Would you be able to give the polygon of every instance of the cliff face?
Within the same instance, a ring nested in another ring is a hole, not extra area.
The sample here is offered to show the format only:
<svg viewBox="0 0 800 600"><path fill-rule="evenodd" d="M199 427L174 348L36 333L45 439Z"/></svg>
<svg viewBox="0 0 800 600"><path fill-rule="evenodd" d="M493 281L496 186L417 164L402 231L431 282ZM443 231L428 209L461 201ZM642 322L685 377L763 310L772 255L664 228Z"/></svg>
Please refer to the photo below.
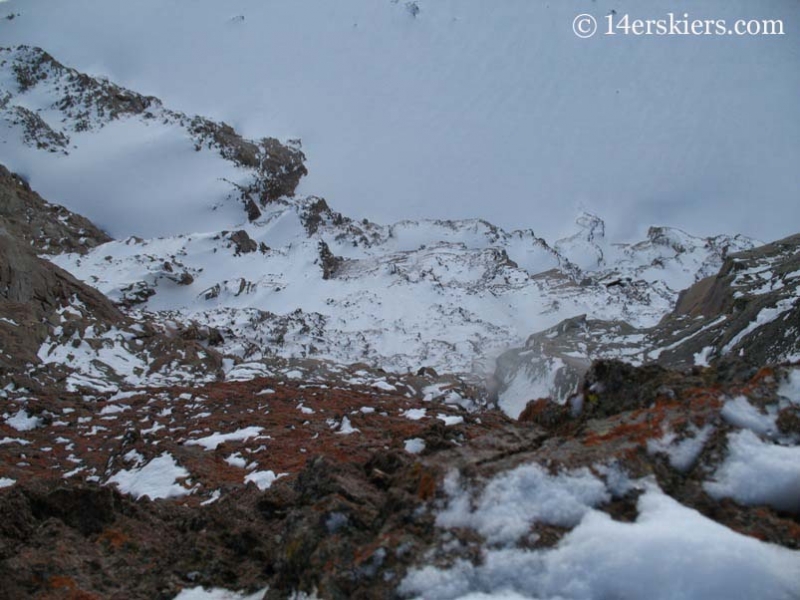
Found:
<svg viewBox="0 0 800 600"><path fill-rule="evenodd" d="M21 179L0 166L0 316L0 329L4 350L0 357L4 378L22 375L29 365L39 363L38 350L53 328L59 308L75 301L90 307L97 318L111 326L124 321L123 315L102 294L80 282L63 270L38 257L36 253L54 253L66 251L85 251L110 239L88 221L62 208L48 204Z"/></svg>
<svg viewBox="0 0 800 600"><path fill-rule="evenodd" d="M800 235L794 235L749 251L732 255L727 259L717 275L700 282L681 294L672 317L675 321L685 316L703 321L704 327L692 340L665 354L666 364L690 364L689 354L704 353L708 360L718 359L729 354L740 357L754 365L780 362L800 355L800 305L798 301L800 281ZM726 317L725 323L715 323L721 315Z"/></svg>

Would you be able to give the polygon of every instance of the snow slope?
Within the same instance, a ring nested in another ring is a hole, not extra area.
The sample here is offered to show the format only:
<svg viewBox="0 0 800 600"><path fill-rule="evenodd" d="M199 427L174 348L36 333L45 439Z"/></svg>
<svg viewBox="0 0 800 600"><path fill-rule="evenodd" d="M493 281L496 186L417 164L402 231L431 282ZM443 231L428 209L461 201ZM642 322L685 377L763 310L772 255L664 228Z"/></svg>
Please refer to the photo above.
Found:
<svg viewBox="0 0 800 600"><path fill-rule="evenodd" d="M531 227L550 240L565 235L578 206L605 216L615 239L640 239L649 223L669 225L706 235L734 231L769 240L788 235L800 216L797 200L800 127L796 99L800 84L800 53L794 26L800 19L800 7L796 2L731 0L682 1L648 0L529 2L522 0L418 0L419 13L413 16L403 0L303 0L296 2L198 0L188 10L182 3L161 1L9 0L0 12L20 15L1 24L3 44L37 44L75 67L158 97L179 111L225 120L248 136L301 137L310 158L310 176L300 192L322 194L347 214L388 222L406 218L484 218L506 228ZM587 11L601 21L611 9L633 18L659 18L686 11L692 18L784 19L787 35L767 37L597 37L580 41L572 32L573 17ZM0 160L29 173L36 188L47 193L45 169L37 172L17 151L0 150ZM185 179L204 178L200 164Z"/></svg>
<svg viewBox="0 0 800 600"><path fill-rule="evenodd" d="M615 249L627 257L627 263L583 271L528 230L508 233L482 221L405 221L392 226L353 222L326 208L320 210L317 198L301 199L266 207L261 218L234 233L222 232L144 240L133 238L108 243L85 255L60 255L52 260L120 303L132 303L165 319L192 320L221 329L224 350L252 361L272 356L325 358L340 363L364 362L399 373L427 366L446 372L486 374L492 371L495 356L535 332L581 313L608 320L623 319L637 326L653 326L673 305L678 291L657 278L695 281L712 265L719 265L724 251L709 242L685 235L687 248L649 244ZM608 287L605 280L634 277L640 285ZM748 240L729 240L731 244L750 245Z"/></svg>
<svg viewBox="0 0 800 600"><path fill-rule="evenodd" d="M33 48L0 49L0 160L31 182L44 197L84 215L113 236L126 235L151 236L202 231L246 220L232 184L245 184L253 175L215 151L197 151L203 140L190 130L190 119L166 109L155 98L143 98L147 104L139 111L123 112L117 117L98 101L95 87L107 84L105 80L74 81L71 73L56 65L45 64L31 75L35 78L25 90L20 84L20 70L40 63L41 53ZM139 97L132 94L129 104L137 104ZM110 94L126 93L111 88Z"/></svg>
<svg viewBox="0 0 800 600"><path fill-rule="evenodd" d="M579 215L577 232L550 245L530 229L504 230L484 220L404 220L388 226L349 218L330 209L319 197L256 197L261 205L252 216L242 211L243 187L262 185L283 174L283 163L265 173L262 159L241 160L242 153L266 152L222 125L173 111L158 100L69 69L36 48L4 49L0 73L7 92L0 114L5 121L6 144L14 149L17 162L27 157L35 172L68 195L66 203L111 224L111 232L142 234L102 245L86 254L62 255L51 259L123 306L154 312L169 330L174 322L192 321L221 330L224 352L252 362L276 357L328 359L337 363L365 363L400 373L429 366L443 372L484 375L494 370L493 360L504 350L521 344L527 335L579 315L643 327L652 326L674 306L678 290L717 270L726 254L753 246L744 236L697 238L676 229L651 227L644 242L617 245L606 237L604 221L589 213ZM50 344L39 355L52 363L62 359L73 351ZM526 387L516 399L502 399L510 414L531 397ZM120 192L110 201L100 202L106 185ZM144 175L150 186L129 181ZM548 396L554 381L540 390ZM290 154L300 150L282 146Z"/></svg>
<svg viewBox="0 0 800 600"><path fill-rule="evenodd" d="M443 483L447 503L439 504L436 520L442 542L403 582L399 590L409 597L449 600L593 600L601 598L706 598L786 600L800 596L800 552L745 535L715 521L664 492L651 475L635 480L615 462L576 469L554 468L557 459L544 466L524 463L482 480L467 470L450 473ZM780 410L794 409L798 402L798 367L775 372L779 393L767 401L760 396L725 399L721 421L708 422L700 431L693 425L680 433L662 429L663 437L648 440L648 453L663 455L688 479L701 473L704 490L715 499L728 498L743 506L771 507L786 514L798 514L798 432L779 433L775 421ZM601 510L602 505L625 496L637 498L635 518L628 520ZM570 529L555 545L542 544L544 533L552 526ZM473 535L483 540L475 553L467 547ZM726 451L718 450L719 438L723 438ZM471 529L471 537L456 535ZM630 422L620 421L621 427L631 427Z"/></svg>

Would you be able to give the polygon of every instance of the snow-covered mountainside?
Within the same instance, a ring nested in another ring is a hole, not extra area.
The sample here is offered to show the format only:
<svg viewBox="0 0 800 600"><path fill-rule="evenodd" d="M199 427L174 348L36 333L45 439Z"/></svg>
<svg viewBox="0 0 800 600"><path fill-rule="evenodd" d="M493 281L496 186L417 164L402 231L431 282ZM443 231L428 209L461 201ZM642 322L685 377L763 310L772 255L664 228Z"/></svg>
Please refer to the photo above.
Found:
<svg viewBox="0 0 800 600"><path fill-rule="evenodd" d="M605 217L611 237L631 241L642 237L649 224L668 225L701 235L736 232L767 240L791 235L800 216L795 197L798 188L800 56L793 24L800 21L800 5L790 0L687 0L680 7L672 0L581 0L492 2L488 0L302 0L295 2L193 0L191 8L158 0L8 0L0 4L0 29L0 45L40 45L62 62L159 98L176 110L227 122L247 137L301 138L311 163L300 193L322 195L343 214L383 222L430 217L442 219L480 217L508 230L529 225L549 241L569 234L570 223L580 207ZM691 19L782 19L786 35L754 36L603 36L602 27L613 10L619 19L657 19L687 13ZM150 181L149 194L189 189L201 199L212 181L198 173L182 187L142 155L134 157L149 167L138 184ZM0 161L13 170L44 179L23 155L4 151L0 143ZM589 40L573 34L573 19L584 12L595 17L602 31ZM31 184L53 202L64 203L67 182L50 190L33 179ZM157 159L178 165L188 158L177 142ZM81 164L88 179L102 184L103 169Z"/></svg>
<svg viewBox="0 0 800 600"><path fill-rule="evenodd" d="M22 47L0 49L0 127L3 131L0 157L17 171L29 175L40 194L86 216L113 236L134 235L152 236L194 232L229 226L258 216L257 204L292 194L305 171L304 156L295 140L282 144L272 137L254 141L241 138L230 126L167 109L156 97L144 96L103 79L94 78L64 66L40 48Z"/></svg>
<svg viewBox="0 0 800 600"><path fill-rule="evenodd" d="M322 197L298 194L307 159L298 140L247 139L227 124L173 110L159 100L67 67L37 47L0 48L0 155L23 167L21 175L0 165L0 591L4 598L257 599L592 600L598 598L752 598L787 600L800 597L800 469L800 234L765 245L742 235L699 237L671 227L651 227L642 242L614 243L599 216L579 213L574 234L553 241L536 234L535 221L507 231L484 220L405 220L386 225L341 214ZM409 19L418 17L418 3L404 3Z"/></svg>
<svg viewBox="0 0 800 600"><path fill-rule="evenodd" d="M673 311L652 327L636 327L624 320L604 321L585 315L568 319L551 328L531 335L523 347L506 352L498 360L497 375L500 405L511 415L519 414L534 394L564 401L576 392L579 383L593 361L600 359L620 359L636 365L654 363L673 368L706 367L712 362L735 361L752 366L800 360L800 257L800 236L795 235L748 251L731 253L716 274L702 279L682 292ZM662 240L664 232L656 231L654 237Z"/></svg>
<svg viewBox="0 0 800 600"><path fill-rule="evenodd" d="M320 199L310 198L267 207L262 217L236 230L148 240L134 238L113 242L84 255L62 255L54 261L118 302L181 320L194 320L220 329L227 351L252 361L271 356L319 357L345 363L362 362L401 372L426 366L450 372L482 373L499 352L518 342L520 333L544 329L571 315L590 314L593 318L626 320L637 326L654 325L673 305L678 289L653 277L659 271L692 281L715 263L718 267L728 247L697 239L688 251L652 244L626 249L629 265L581 270L529 230L507 233L484 222L404 222L389 227L353 222L332 211ZM630 285L608 285L622 279Z"/></svg>
<svg viewBox="0 0 800 600"><path fill-rule="evenodd" d="M156 223L145 227L147 234L173 232L158 238L127 237L82 254L67 254L51 259L122 306L152 312L160 322L194 322L221 332L220 351L250 362L273 358L318 358L340 363L362 363L402 373L428 366L439 371L486 376L499 353L522 342L525 336L582 313L601 320L623 320L636 327L652 326L673 307L679 290L718 269L727 253L752 247L753 242L740 236L700 239L676 230L653 228L643 243L617 246L605 240L603 221L587 213L578 218L579 232L550 246L530 229L507 232L484 221L406 221L387 226L352 220L330 209L324 199L312 197L289 198L304 171L301 152L274 140L259 145L242 139L231 129L199 117L190 118L163 107L160 102L68 69L37 48L4 50L4 75L8 90L3 106L9 141L39 153L65 170L85 146L109 152L104 131L117 126L135 134L124 142L136 149L152 127L167 127L201 153L222 161L217 171L203 165L205 179L224 179L232 168L240 173L212 217L200 224L192 220L209 212L203 196L186 195L167 201L135 186L130 193L147 198L146 204L117 198L112 210L122 207L110 232L133 228L138 219ZM66 205L102 216L104 211L75 196ZM175 182L198 171L163 164ZM183 233L190 226L203 233Z"/></svg>

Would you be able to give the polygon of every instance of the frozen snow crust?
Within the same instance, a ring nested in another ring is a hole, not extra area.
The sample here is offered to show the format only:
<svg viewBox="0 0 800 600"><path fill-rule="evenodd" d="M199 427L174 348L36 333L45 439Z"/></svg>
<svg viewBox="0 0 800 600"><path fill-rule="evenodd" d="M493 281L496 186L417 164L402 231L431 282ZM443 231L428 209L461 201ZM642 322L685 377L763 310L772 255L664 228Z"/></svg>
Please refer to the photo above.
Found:
<svg viewBox="0 0 800 600"><path fill-rule="evenodd" d="M507 548L488 549L483 552L481 566L458 561L451 569L425 568L408 575L401 589L419 598L466 599L490 598L587 600L607 597L672 599L677 598L793 598L800 590L800 557L797 553L738 534L678 503L655 486L649 486L637 502L639 516L634 523L620 523L602 512L590 510L555 549L536 551ZM543 522L553 521L544 514Z"/></svg>

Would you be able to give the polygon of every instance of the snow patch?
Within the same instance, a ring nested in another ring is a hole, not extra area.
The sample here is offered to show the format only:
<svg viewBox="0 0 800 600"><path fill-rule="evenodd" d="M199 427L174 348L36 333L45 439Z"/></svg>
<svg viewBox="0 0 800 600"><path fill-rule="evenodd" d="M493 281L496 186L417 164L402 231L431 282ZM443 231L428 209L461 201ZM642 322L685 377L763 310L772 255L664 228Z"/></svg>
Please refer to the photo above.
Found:
<svg viewBox="0 0 800 600"><path fill-rule="evenodd" d="M412 438L404 441L404 447L405 451L411 454L419 454L424 450L426 445L425 442L422 438Z"/></svg>
<svg viewBox="0 0 800 600"><path fill-rule="evenodd" d="M352 426L352 425L348 417L344 416L336 434L343 435L349 435L355 433L360 432L360 430Z"/></svg>
<svg viewBox="0 0 800 600"><path fill-rule="evenodd" d="M0 445L10 444L14 443L22 445L29 445L30 441L20 438L3 437L5 438L0 438Z"/></svg>
<svg viewBox="0 0 800 600"><path fill-rule="evenodd" d="M427 409L408 409L401 412L401 416L411 420L420 420L426 417Z"/></svg>
<svg viewBox="0 0 800 600"><path fill-rule="evenodd" d="M245 441L251 438L259 435L263 428L256 426L249 426L227 434L215 433L205 437L186 441L185 445L197 445L201 446L206 450L214 450L221 444L231 441Z"/></svg>
<svg viewBox="0 0 800 600"><path fill-rule="evenodd" d="M447 508L437 516L436 522L439 527L469 527L479 532L491 543L509 543L515 541L528 532L531 525L538 521L565 527L575 526L590 508L610 499L604 483L585 468L552 476L537 464L522 466L497 476L488 483L477 499L473 499L461 486L458 475L452 473L445 478L445 489L450 497Z"/></svg>
<svg viewBox="0 0 800 600"><path fill-rule="evenodd" d="M661 453L667 456L672 467L681 472L687 472L695 463L714 428L710 425L699 429L692 427L688 435L682 438L672 431L666 433L662 438L655 440L648 440L647 449L652 454Z"/></svg>
<svg viewBox="0 0 800 600"><path fill-rule="evenodd" d="M460 559L448 570L430 566L410 573L401 585L400 592L440 600L594 600L602 598L646 598L654 600L673 600L677 598L759 598L773 600L786 600L800 596L800 554L735 532L676 502L652 484L638 500L639 516L634 523L616 521L603 512L589 509L578 525L554 549L534 551L512 548L486 550L479 567Z"/></svg>
<svg viewBox="0 0 800 600"><path fill-rule="evenodd" d="M800 514L800 447L785 447L763 441L750 430L744 429L728 436L729 455L715 474L713 480L705 483L704 487L711 496L717 499L729 497L743 504L751 505L768 504L779 510Z"/></svg>
<svg viewBox="0 0 800 600"><path fill-rule="evenodd" d="M29 415L25 410L20 410L12 416L6 418L6 424L20 432L33 430L42 424L42 420L40 417Z"/></svg>
<svg viewBox="0 0 800 600"><path fill-rule="evenodd" d="M240 453L237 452L225 458L225 462L230 465L236 467L244 469L246 466L246 460L242 457Z"/></svg>
<svg viewBox="0 0 800 600"><path fill-rule="evenodd" d="M703 348L700 352L694 354L694 365L702 367L709 367L709 360L710 356L714 349L713 346L708 346Z"/></svg>
<svg viewBox="0 0 800 600"><path fill-rule="evenodd" d="M168 453L164 453L158 457L153 459L144 466L130 470L122 470L109 478L108 483L116 484L121 492L135 496L137 500L145 496L153 500L157 499L183 496L188 494L189 490L177 483L178 479L186 478L190 475L187 470L179 466L173 457Z"/></svg>
<svg viewBox="0 0 800 600"><path fill-rule="evenodd" d="M730 424L743 429L748 429L759 435L775 436L778 432L776 422L777 414L763 413L757 408L751 404L745 396L738 396L726 402L721 412L721 416Z"/></svg>
<svg viewBox="0 0 800 600"><path fill-rule="evenodd" d="M446 426L452 426L461 424L464 422L464 418L460 416L456 416L439 413L436 418L443 421Z"/></svg>
<svg viewBox="0 0 800 600"><path fill-rule="evenodd" d="M261 600L268 588L259 591L252 594L248 594L244 592L235 592L219 588L208 588L199 587L188 588L181 591L173 600Z"/></svg>
<svg viewBox="0 0 800 600"><path fill-rule="evenodd" d="M271 469L266 471L254 471L245 476L244 480L245 484L253 482L261 491L270 488L274 481L283 476L285 474L280 474L276 475Z"/></svg>

